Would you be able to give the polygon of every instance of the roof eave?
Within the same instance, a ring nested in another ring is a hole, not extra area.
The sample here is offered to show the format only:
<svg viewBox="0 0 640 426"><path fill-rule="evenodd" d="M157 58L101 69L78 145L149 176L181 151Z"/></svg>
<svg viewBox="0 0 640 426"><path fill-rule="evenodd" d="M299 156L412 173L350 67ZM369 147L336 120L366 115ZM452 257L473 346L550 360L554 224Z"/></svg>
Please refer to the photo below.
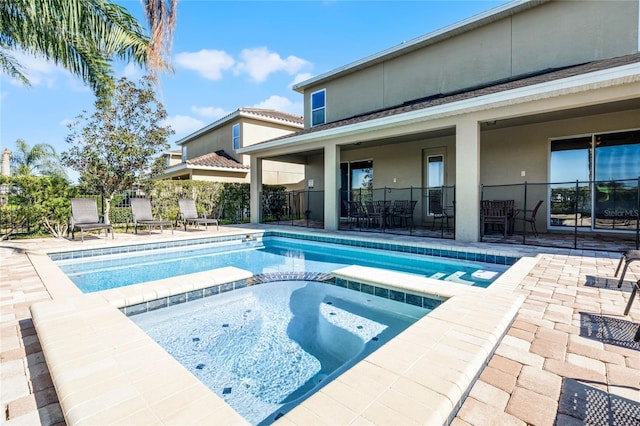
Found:
<svg viewBox="0 0 640 426"><path fill-rule="evenodd" d="M332 70L296 84L291 88L300 93L304 93L305 89L325 82L335 78L373 65L430 45L488 24L552 0L514 0L455 23L405 42L343 66Z"/></svg>
<svg viewBox="0 0 640 426"><path fill-rule="evenodd" d="M240 149L236 152L243 154L251 154L266 150L274 149L298 144L337 138L417 121L422 121L490 109L506 104L510 104L586 90L635 82L640 82L640 62L621 66L523 87L426 108L369 120L325 130L276 140Z"/></svg>
<svg viewBox="0 0 640 426"><path fill-rule="evenodd" d="M210 132L228 123L241 117L248 118L252 118L257 120L289 126L302 129L305 125L287 120L253 113L249 111L243 111L241 108L232 113L206 126L199 129L174 143L181 145L190 141L202 135Z"/></svg>

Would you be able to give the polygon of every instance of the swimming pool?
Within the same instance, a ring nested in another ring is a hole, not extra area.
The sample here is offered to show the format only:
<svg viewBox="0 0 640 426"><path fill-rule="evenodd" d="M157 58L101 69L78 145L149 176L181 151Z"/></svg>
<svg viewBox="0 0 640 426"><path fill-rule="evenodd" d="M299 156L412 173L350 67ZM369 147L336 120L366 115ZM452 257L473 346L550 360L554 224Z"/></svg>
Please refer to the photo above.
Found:
<svg viewBox="0 0 640 426"><path fill-rule="evenodd" d="M271 423L353 365L383 345L416 321L428 313L426 309L319 282L289 281L269 283L245 288L208 298L204 301L192 302L129 317L193 374L252 424Z"/></svg>
<svg viewBox="0 0 640 426"><path fill-rule="evenodd" d="M125 253L104 254L82 257L51 255L58 266L84 293L92 292L208 270L230 265L258 274L277 272L310 272L327 273L345 266L354 265L367 266L404 272L462 284L486 287L507 269L509 265L432 256L420 254L414 248L413 252L392 251L371 247L359 247L320 241L313 241L275 236L265 236L264 238L241 241L235 240Z"/></svg>

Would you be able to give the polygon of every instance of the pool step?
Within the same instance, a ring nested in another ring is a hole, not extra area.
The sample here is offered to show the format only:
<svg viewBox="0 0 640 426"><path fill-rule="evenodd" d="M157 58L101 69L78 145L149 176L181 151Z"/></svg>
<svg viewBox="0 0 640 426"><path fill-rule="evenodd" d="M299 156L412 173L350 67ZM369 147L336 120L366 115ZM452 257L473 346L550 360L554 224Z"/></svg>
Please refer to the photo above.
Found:
<svg viewBox="0 0 640 426"><path fill-rule="evenodd" d="M277 281L309 281L330 282L334 282L335 278L331 274L315 272L275 272L273 273L269 273L257 274L248 279L247 285L253 285Z"/></svg>

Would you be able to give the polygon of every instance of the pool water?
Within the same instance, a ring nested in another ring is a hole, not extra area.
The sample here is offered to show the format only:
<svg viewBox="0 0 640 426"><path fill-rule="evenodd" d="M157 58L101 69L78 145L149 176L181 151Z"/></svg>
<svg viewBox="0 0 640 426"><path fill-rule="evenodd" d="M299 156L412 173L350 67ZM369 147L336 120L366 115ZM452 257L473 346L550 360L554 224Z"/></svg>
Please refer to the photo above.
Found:
<svg viewBox="0 0 640 426"><path fill-rule="evenodd" d="M269 424L347 369L390 340L403 330L428 313L426 309L319 282L288 281L268 283L249 287L194 302L190 302L129 317L141 328L200 380L223 399L252 424Z"/></svg>
<svg viewBox="0 0 640 426"><path fill-rule="evenodd" d="M223 243L154 250L115 255L96 256L70 260L59 260L55 262L83 292L87 293L229 266L233 266L258 274L276 272L312 272L327 273L345 266L358 265L387 269L470 285L486 287L508 268L503 265L389 251L279 237L265 237L262 241Z"/></svg>

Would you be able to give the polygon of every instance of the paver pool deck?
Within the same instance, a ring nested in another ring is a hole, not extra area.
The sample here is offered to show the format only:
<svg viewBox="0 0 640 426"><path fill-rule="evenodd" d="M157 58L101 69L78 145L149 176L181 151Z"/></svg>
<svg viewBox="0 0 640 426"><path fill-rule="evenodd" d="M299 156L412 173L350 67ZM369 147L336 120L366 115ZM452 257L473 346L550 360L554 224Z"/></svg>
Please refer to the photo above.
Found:
<svg viewBox="0 0 640 426"><path fill-rule="evenodd" d="M451 424L466 425L640 424L640 345L632 340L640 319L640 302L636 302L627 316L622 315L630 296L630 283L640 278L640 262L630 265L623 288L618 289L614 273L620 256L616 252L551 249L508 245L503 247L505 251L518 252L528 257L530 266L524 275L515 274L510 285L503 288L513 294L498 296L496 300L518 300L516 318L507 325L488 361L470 389ZM56 364L52 371L45 360L42 349L43 343L36 333L30 308L33 304L57 298L55 285L45 286L53 277L38 275L27 253L98 247L114 244L110 239L89 237L85 242L53 239L0 241L0 398L3 410L3 424L49 425L71 423L91 424L85 413L75 421L73 415L83 411L78 408L65 418L59 402L59 394L71 399L75 394L63 386L65 377L57 377L57 393L51 375L61 372L65 362L48 355ZM369 381L376 373L365 365L351 370L350 375L329 385L357 395L359 385L369 389L382 384L381 397L331 400L330 393L319 393L305 409L295 410L280 420L283 424L433 424L438 417L430 417L424 412L438 409L429 405L430 395L422 388L411 387L394 378L377 377ZM177 417L166 416L161 420L139 409L138 416L112 420L118 424L225 423L223 416L217 419L200 416L180 417L181 411L193 411L198 401L176 401ZM165 232L148 235L116 234L117 244L137 244L174 238L197 237L249 232L250 227L223 227L218 231ZM500 249L500 245L410 238L384 235L384 239L492 250ZM460 352L451 352L450 361L464 369L465 345L474 341L472 334L453 330L459 337ZM419 374L416 365L420 363L390 349L377 357L394 356L398 368ZM467 304L476 296L480 303L484 289L465 294ZM365 238L376 237L342 232L337 234ZM346 270L345 274L358 274L359 270ZM108 417L100 417L103 423L109 423ZM205 405L216 404L214 398ZM457 308L463 315L464 305Z"/></svg>

